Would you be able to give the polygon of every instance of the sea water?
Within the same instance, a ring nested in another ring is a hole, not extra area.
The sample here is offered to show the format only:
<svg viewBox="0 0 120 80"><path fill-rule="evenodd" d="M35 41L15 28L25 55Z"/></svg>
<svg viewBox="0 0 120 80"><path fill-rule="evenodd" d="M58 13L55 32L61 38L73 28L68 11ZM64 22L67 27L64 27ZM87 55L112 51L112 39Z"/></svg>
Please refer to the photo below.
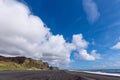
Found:
<svg viewBox="0 0 120 80"><path fill-rule="evenodd" d="M106 75L115 76L120 76L120 69L100 69L98 70L71 70L73 71L82 72L94 74Z"/></svg>

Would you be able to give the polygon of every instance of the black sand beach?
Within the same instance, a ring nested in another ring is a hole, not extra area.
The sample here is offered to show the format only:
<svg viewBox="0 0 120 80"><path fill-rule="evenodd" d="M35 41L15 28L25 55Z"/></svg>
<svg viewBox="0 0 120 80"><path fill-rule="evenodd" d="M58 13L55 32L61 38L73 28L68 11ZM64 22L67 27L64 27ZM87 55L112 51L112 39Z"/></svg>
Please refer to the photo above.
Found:
<svg viewBox="0 0 120 80"><path fill-rule="evenodd" d="M0 80L120 80L120 77L110 76L106 76L102 75L92 74L80 72L66 71L0 71Z"/></svg>

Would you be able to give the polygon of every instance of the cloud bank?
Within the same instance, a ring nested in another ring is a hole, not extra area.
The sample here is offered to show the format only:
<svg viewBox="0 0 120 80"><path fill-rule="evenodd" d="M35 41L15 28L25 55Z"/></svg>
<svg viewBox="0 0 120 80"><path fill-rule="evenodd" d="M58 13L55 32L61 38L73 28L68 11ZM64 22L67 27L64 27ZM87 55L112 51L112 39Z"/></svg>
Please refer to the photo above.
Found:
<svg viewBox="0 0 120 80"><path fill-rule="evenodd" d="M62 35L56 34L58 35L53 35L49 28L44 26L44 24L40 18L32 14L27 6L15 0L0 0L0 55L9 56L24 56L36 59L41 59L48 62L49 64L58 66L65 65L69 64L71 62L70 55L71 57L71 52L76 51L77 51L79 55L78 55L80 59L89 60L95 60L97 57L91 54L88 54L86 48L87 48L89 43L85 40L83 38L82 34L79 34L73 35L73 38L71 43L66 42L66 41ZM95 51L94 53L96 55L97 55Z"/></svg>
<svg viewBox="0 0 120 80"><path fill-rule="evenodd" d="M98 19L100 15L100 14L97 7L96 2L95 4L94 0L83 0L83 6L84 10L86 13L88 21L93 24L95 22L97 21L95 20L99 20Z"/></svg>

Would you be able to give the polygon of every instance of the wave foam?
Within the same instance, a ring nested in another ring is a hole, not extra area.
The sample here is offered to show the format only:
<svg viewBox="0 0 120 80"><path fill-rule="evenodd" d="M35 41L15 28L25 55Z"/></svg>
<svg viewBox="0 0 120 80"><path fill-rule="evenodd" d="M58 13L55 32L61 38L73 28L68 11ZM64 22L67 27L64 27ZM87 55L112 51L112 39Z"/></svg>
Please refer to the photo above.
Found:
<svg viewBox="0 0 120 80"><path fill-rule="evenodd" d="M81 71L84 72L94 74L106 75L113 76L120 76L120 74L112 73L99 72L86 71Z"/></svg>
<svg viewBox="0 0 120 80"><path fill-rule="evenodd" d="M108 73L97 71L98 72L88 71L79 71L73 70L69 70L69 71L82 72L94 74L104 75L113 76L120 76L120 74L114 73Z"/></svg>

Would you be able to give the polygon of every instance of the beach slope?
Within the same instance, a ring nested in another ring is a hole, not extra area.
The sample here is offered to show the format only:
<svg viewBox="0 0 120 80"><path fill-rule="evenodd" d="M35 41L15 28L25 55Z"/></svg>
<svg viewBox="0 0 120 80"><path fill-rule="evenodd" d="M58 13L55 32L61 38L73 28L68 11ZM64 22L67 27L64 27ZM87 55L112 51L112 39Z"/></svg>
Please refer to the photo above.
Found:
<svg viewBox="0 0 120 80"><path fill-rule="evenodd" d="M54 71L50 70L52 71L48 70L50 71L0 71L0 80L120 80L120 77L111 76L107 76L94 74L79 72L69 71L57 70L59 71Z"/></svg>

